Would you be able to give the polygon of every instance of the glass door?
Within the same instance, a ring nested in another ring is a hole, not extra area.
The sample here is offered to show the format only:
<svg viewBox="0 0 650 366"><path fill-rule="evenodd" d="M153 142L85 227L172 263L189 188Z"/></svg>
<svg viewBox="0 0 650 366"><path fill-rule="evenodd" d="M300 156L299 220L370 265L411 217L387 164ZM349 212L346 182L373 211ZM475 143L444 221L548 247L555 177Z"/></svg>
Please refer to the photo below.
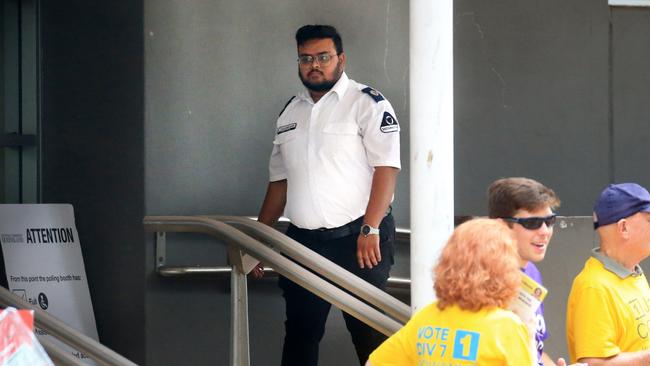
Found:
<svg viewBox="0 0 650 366"><path fill-rule="evenodd" d="M39 151L38 147L39 105L38 34L38 0L4 0L0 8L0 26L2 30L0 40L0 118L0 203L36 203L40 200L39 177Z"/></svg>

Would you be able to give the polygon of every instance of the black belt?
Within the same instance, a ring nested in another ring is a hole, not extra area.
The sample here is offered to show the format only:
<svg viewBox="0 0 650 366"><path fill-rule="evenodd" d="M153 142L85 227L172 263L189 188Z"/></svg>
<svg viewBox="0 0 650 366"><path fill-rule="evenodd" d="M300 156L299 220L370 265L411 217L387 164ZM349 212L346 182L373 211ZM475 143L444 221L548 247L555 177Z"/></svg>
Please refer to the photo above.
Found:
<svg viewBox="0 0 650 366"><path fill-rule="evenodd" d="M339 227L334 228L304 229L298 227L292 224L289 224L289 230L295 231L311 237L316 238L321 241L325 241L337 239L348 236L359 234L363 221L364 216L362 216L357 219L349 223ZM392 207L389 206L385 216L391 215Z"/></svg>
<svg viewBox="0 0 650 366"><path fill-rule="evenodd" d="M307 236L323 241L333 240L352 235L357 235L360 233L360 229L363 222L363 215L357 219L345 225L334 228L322 228L310 230L300 228L292 224L289 225L289 230L295 231Z"/></svg>

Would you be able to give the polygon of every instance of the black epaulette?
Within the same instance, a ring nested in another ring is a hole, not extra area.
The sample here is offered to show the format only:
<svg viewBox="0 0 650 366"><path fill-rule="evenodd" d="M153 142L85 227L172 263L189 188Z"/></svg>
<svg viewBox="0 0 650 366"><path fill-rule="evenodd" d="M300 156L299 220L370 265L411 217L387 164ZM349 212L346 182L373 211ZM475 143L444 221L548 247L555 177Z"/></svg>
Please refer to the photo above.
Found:
<svg viewBox="0 0 650 366"><path fill-rule="evenodd" d="M282 115L282 114L285 110L287 107L295 97L296 96L292 96L285 105L279 114L278 117Z"/></svg>
<svg viewBox="0 0 650 366"><path fill-rule="evenodd" d="M370 87L367 87L361 90L362 92L367 94L374 100L378 103L383 100L384 100L384 98L379 92L374 89Z"/></svg>

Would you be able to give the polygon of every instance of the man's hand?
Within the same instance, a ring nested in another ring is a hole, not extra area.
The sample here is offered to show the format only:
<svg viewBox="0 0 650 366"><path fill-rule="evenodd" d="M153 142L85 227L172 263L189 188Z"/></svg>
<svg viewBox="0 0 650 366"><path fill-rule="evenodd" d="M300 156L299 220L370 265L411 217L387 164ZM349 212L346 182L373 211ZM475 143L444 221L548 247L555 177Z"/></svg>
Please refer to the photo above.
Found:
<svg viewBox="0 0 650 366"><path fill-rule="evenodd" d="M563 358L559 358L556 365L559 366L567 366L566 363L566 362ZM588 366L588 364L586 363L575 363L568 366Z"/></svg>
<svg viewBox="0 0 650 366"><path fill-rule="evenodd" d="M375 266L382 260L381 256L379 235L373 234L366 236L359 234L357 242L357 257L358 263L360 268L367 268L371 269Z"/></svg>
<svg viewBox="0 0 650 366"><path fill-rule="evenodd" d="M388 166L376 166L374 171L370 196L363 219L364 223L376 228L380 227L382 221L386 214L393 196L397 175L399 169ZM380 242L379 235L371 234L365 237L361 233L357 240L357 258L360 269L367 268L371 269L381 261Z"/></svg>
<svg viewBox="0 0 650 366"><path fill-rule="evenodd" d="M264 275L264 267L262 263L260 261L250 272L251 276L255 279L259 279L263 277Z"/></svg>

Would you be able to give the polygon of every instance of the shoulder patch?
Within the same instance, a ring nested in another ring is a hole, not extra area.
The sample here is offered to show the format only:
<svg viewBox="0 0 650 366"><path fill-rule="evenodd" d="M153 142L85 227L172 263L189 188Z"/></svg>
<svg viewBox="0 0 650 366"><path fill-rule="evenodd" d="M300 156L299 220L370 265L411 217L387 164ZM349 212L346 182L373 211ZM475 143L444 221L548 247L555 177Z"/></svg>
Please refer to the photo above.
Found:
<svg viewBox="0 0 650 366"><path fill-rule="evenodd" d="M380 127L381 132L386 133L399 132L400 129L399 126L397 119L392 116L389 112L385 111L383 115L382 121Z"/></svg>
<svg viewBox="0 0 650 366"><path fill-rule="evenodd" d="M378 103L383 100L384 100L384 98L379 92L374 89L370 87L367 87L361 90L362 92L367 94L374 100Z"/></svg>
<svg viewBox="0 0 650 366"><path fill-rule="evenodd" d="M287 107L295 97L296 96L292 96L286 103L282 110L281 111L278 116L281 116L284 111L285 111Z"/></svg>

